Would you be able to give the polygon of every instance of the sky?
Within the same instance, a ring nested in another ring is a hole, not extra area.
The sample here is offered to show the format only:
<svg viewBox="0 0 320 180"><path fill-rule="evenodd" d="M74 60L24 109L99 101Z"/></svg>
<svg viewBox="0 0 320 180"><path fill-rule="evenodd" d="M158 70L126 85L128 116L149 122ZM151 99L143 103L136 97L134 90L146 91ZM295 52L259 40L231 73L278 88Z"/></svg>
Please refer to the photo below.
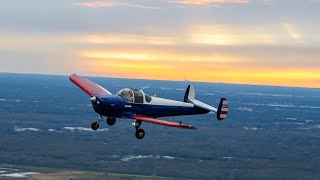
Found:
<svg viewBox="0 0 320 180"><path fill-rule="evenodd" d="M54 1L44 0L32 0L28 1L14 0L6 1L2 0L0 8L0 72L47 74L58 74L67 75L73 73L89 76L116 77L127 78L212 82L285 86L310 87L320 88L320 0L121 0L117 1L65 0Z"/></svg>

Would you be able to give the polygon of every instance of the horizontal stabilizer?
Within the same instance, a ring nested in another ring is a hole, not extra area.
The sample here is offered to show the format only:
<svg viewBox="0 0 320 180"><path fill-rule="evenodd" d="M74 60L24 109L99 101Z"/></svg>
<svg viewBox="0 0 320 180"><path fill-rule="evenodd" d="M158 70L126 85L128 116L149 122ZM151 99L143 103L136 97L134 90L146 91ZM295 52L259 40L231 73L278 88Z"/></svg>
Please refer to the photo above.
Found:
<svg viewBox="0 0 320 180"><path fill-rule="evenodd" d="M190 84L187 89L185 93L184 100L186 102L192 103L193 104L198 107L205 109L209 111L216 112L218 111L217 108L211 106L195 99L195 88Z"/></svg>
<svg viewBox="0 0 320 180"><path fill-rule="evenodd" d="M216 112L218 111L218 109L202 102L195 99L189 99L189 102L193 103L195 106L205 109L209 111Z"/></svg>

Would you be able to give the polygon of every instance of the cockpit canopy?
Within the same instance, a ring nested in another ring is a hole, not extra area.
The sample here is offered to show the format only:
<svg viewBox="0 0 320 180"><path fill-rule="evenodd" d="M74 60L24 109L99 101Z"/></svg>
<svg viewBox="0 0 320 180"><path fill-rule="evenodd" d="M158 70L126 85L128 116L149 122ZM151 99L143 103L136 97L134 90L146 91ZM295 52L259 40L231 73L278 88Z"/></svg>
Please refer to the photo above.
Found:
<svg viewBox="0 0 320 180"><path fill-rule="evenodd" d="M121 90L116 94L118 95L128 101L128 102L139 103L143 104L144 103L149 103L152 99L151 97L146 94L141 90L129 88L126 88Z"/></svg>

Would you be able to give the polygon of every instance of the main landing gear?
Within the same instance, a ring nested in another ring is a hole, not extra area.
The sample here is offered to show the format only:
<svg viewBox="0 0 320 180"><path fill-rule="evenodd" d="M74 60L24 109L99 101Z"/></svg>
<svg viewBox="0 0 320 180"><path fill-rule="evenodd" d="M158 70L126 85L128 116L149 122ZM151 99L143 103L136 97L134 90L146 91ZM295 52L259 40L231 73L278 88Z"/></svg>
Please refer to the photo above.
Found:
<svg viewBox="0 0 320 180"><path fill-rule="evenodd" d="M142 121L138 120L134 122L133 121L132 125L135 126L136 131L135 134L136 138L139 139L143 139L145 135L145 131L142 129L140 129L140 128ZM103 117L101 114L95 123L94 121L91 126L92 130L97 131L99 128L99 124L102 120L103 122ZM106 120L106 122L109 126L113 126L116 122L116 118L112 117L108 117Z"/></svg>
<svg viewBox="0 0 320 180"><path fill-rule="evenodd" d="M104 116L100 115L97 121L92 123L91 127L93 131L94 130L95 131L99 129L99 124L102 120L103 122L103 117ZM107 124L111 126L115 124L116 122L116 118L112 117L108 117L106 121Z"/></svg>
<svg viewBox="0 0 320 180"><path fill-rule="evenodd" d="M136 130L135 135L137 139L143 139L145 135L145 131L143 129L139 129L140 125L141 127L141 122L143 121L136 120L138 121L131 123L135 126Z"/></svg>
<svg viewBox="0 0 320 180"><path fill-rule="evenodd" d="M116 122L116 118L112 117L108 117L106 121L106 122L109 126L113 126Z"/></svg>

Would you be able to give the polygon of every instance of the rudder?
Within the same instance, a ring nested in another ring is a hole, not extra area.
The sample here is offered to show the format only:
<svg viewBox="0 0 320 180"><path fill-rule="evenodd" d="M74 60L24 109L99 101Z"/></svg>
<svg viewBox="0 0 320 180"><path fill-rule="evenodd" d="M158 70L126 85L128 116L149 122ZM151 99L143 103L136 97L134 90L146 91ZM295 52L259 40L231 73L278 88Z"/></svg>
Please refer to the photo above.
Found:
<svg viewBox="0 0 320 180"><path fill-rule="evenodd" d="M221 98L221 99L218 109L217 115L217 119L220 121L224 120L227 116L228 112L228 100L227 102L226 98Z"/></svg>

